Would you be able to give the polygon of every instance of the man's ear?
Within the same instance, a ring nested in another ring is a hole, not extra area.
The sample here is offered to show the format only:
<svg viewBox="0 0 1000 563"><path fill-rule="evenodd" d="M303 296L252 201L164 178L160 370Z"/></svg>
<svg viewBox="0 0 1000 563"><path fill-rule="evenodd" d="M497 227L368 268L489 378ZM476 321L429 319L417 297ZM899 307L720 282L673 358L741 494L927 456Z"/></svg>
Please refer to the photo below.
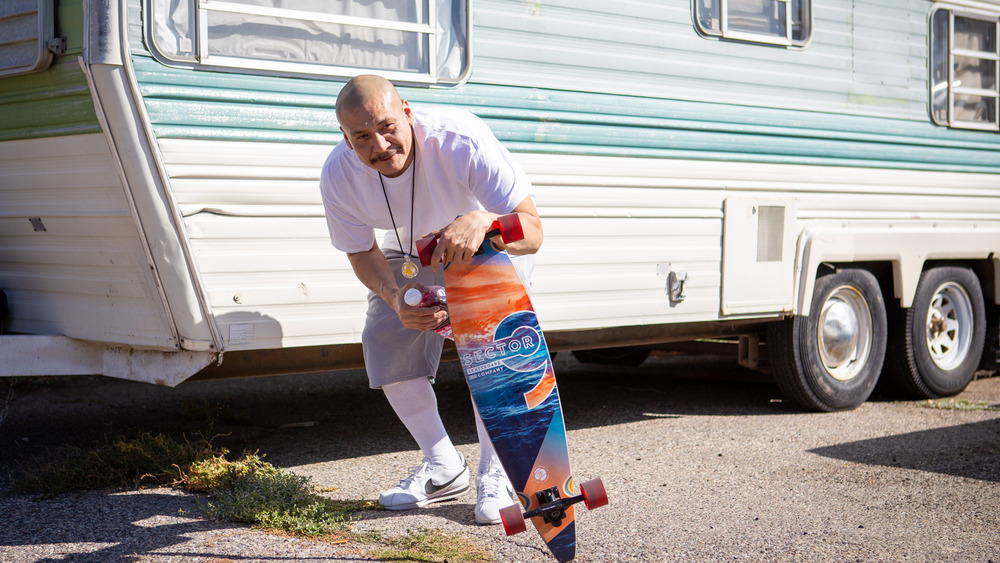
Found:
<svg viewBox="0 0 1000 563"><path fill-rule="evenodd" d="M412 126L416 123L415 122L412 112L412 110L409 105L407 100L403 99L402 98L401 102L404 114L409 124Z"/></svg>
<svg viewBox="0 0 1000 563"><path fill-rule="evenodd" d="M344 141L347 145L352 151L354 150L350 140L348 137L348 135L344 132L342 128L341 127L341 131L343 138Z"/></svg>

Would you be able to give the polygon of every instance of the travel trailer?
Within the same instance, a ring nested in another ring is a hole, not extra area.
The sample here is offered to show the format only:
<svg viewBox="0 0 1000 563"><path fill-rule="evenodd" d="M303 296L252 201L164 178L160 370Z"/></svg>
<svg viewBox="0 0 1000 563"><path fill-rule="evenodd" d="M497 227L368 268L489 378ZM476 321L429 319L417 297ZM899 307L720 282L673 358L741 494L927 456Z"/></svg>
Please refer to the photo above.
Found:
<svg viewBox="0 0 1000 563"><path fill-rule="evenodd" d="M737 341L742 364L768 367L787 398L810 410L850 409L864 402L881 376L912 397L940 397L961 392L982 360L995 358L1000 288L999 2L994 0L722 0L605 2L553 0L5 0L0 7L0 288L7 304L0 337L0 376L98 374L175 386L186 379L320 371L359 366L366 291L330 243L318 189L320 166L340 136L334 110L337 92L351 75L376 72L394 81L412 105L460 105L485 119L534 182L546 236L533 277L534 304L553 351L652 346L716 338Z"/></svg>

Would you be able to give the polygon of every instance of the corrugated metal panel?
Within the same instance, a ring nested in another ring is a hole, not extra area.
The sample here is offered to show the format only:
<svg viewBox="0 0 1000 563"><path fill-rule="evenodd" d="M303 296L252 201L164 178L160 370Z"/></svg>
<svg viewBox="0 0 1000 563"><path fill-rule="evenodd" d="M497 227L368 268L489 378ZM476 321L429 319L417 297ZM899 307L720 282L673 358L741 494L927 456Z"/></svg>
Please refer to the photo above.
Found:
<svg viewBox="0 0 1000 563"><path fill-rule="evenodd" d="M851 0L814 2L814 31L811 43L804 49L787 49L700 37L694 29L691 3L644 1L593 3L562 1L539 3L512 3L501 0L476 1L474 16L475 38L473 81L477 82L718 102L769 107L784 107L838 113L858 111L863 114L921 119L926 116L922 77L907 77L906 86L889 86L870 92L863 104L851 97L852 68L856 53L863 59L885 57L883 46L874 44L875 51L859 53L868 46L855 43L852 38L853 4ZM925 13L931 3L922 0L864 3L885 16L881 28L869 30L898 46L915 45L926 51L925 34L910 34L908 11L916 8ZM917 58L895 59L896 66L924 68L925 51Z"/></svg>
<svg viewBox="0 0 1000 563"><path fill-rule="evenodd" d="M355 277L345 255L335 250L330 242L318 189L320 167L331 147L317 145L170 140L159 143L177 202L185 216L185 228L217 322L229 350L359 342L364 317L366 289Z"/></svg>
<svg viewBox="0 0 1000 563"><path fill-rule="evenodd" d="M68 336L81 339L162 348L175 347L139 236L104 135L83 135L0 143L0 287L7 295L10 306L9 331Z"/></svg>
<svg viewBox="0 0 1000 563"><path fill-rule="evenodd" d="M355 277L345 255L331 247L323 218L282 218L226 217L204 213L185 219L193 247L217 322L229 349L266 348L359 342L363 324L367 290ZM228 337L234 325L254 324L254 337L251 341L234 342Z"/></svg>
<svg viewBox="0 0 1000 563"><path fill-rule="evenodd" d="M484 117L502 141L514 150L529 152L565 152L669 158L688 158L978 171L1000 171L1000 137L938 128L925 121L918 123L895 120L684 101L618 97L609 95L490 87L469 84L457 91L402 90L412 103L461 105ZM247 76L174 70L166 71L151 59L138 58L135 64L155 132L162 138L176 138L319 143L330 146L340 140L333 111L334 95L322 91L335 89L330 83L297 81L292 91L283 91L284 82L270 77L251 81ZM201 82L200 88L187 87L186 82ZM174 78L182 82L178 85L163 85Z"/></svg>
<svg viewBox="0 0 1000 563"><path fill-rule="evenodd" d="M721 277L722 201L731 194L798 199L800 222L834 216L844 219L942 219L1000 220L1000 209L995 176L966 174L724 162L597 157L575 155L517 154L536 186L538 207L545 218L546 239L533 280L537 306L549 330L561 330L640 323L669 323L718 319ZM356 341L361 327L365 293L342 254L330 247L318 193L318 172L327 148L305 145L168 140L161 143L168 172L174 180L180 205L187 211L186 229L224 336L232 325L256 327L254 341L242 347ZM657 265L668 263L690 275L684 305L670 309L664 293L666 278L657 274Z"/></svg>
<svg viewBox="0 0 1000 563"><path fill-rule="evenodd" d="M536 306L548 330L579 329L620 324L696 322L720 318L722 209L725 198L736 195L766 199L795 199L798 207L796 233L810 220L827 218L913 221L1000 221L1000 187L994 174L935 173L873 169L673 160L600 158L572 155L522 155L517 156L532 178L538 192L537 203L544 218L545 238L533 279ZM671 309L665 295L666 277L658 274L657 264L670 264L673 270L688 272L685 301Z"/></svg>
<svg viewBox="0 0 1000 563"><path fill-rule="evenodd" d="M1000 136L932 127L926 108L926 0L897 0L887 3L841 1L816 5L814 40L804 51L701 38L694 32L689 3L626 2L609 5L565 1L518 5L488 0L475 3L475 56L472 82L457 89L402 89L403 95L415 103L461 105L486 118L499 137L514 150L671 158L733 160L1000 172ZM333 144L339 140L333 106L340 82L168 68L150 58L137 35L132 42L135 69L156 134L161 138L173 138ZM141 32L133 9L131 30ZM892 71L882 79L882 66Z"/></svg>
<svg viewBox="0 0 1000 563"><path fill-rule="evenodd" d="M12 77L0 78L0 141L19 139L39 138L57 135L70 135L99 132L100 130L84 76L75 59L66 58L53 65L47 71Z"/></svg>

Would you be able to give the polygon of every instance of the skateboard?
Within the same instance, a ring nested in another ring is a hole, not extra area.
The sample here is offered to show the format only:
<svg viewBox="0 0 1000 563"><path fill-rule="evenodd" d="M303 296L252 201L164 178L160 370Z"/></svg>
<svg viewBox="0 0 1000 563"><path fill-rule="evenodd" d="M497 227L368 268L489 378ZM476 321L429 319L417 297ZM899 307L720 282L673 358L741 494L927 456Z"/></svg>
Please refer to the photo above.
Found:
<svg viewBox="0 0 1000 563"><path fill-rule="evenodd" d="M490 239L499 235L505 244L524 238L517 213L503 216L492 225L481 248L468 264L449 263L444 269L445 289L453 334L460 361L475 403L502 465L521 503L501 510L504 531L510 535L526 531L526 520L530 519L557 560L564 562L574 558L576 546L574 504L583 501L589 510L607 504L607 496L600 478L581 484L581 493L576 495L570 467L565 426L552 361L527 291L508 255L493 244ZM421 261L426 268L436 244L436 238L427 237L416 242Z"/></svg>

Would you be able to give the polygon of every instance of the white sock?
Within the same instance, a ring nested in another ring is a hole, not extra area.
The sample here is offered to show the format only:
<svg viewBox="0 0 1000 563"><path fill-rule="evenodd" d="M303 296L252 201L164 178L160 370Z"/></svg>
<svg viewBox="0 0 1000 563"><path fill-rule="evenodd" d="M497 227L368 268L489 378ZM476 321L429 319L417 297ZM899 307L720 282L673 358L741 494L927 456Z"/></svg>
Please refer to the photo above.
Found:
<svg viewBox="0 0 1000 563"><path fill-rule="evenodd" d="M474 401L473 406L481 452L477 474L484 474L489 468L490 461L496 457L495 450L483 423ZM498 458L496 463L500 464Z"/></svg>
<svg viewBox="0 0 1000 563"><path fill-rule="evenodd" d="M461 459L443 425L438 411L436 396L428 378L418 378L406 381L383 386L382 390L396 414L415 440L429 463L451 468L461 465Z"/></svg>

